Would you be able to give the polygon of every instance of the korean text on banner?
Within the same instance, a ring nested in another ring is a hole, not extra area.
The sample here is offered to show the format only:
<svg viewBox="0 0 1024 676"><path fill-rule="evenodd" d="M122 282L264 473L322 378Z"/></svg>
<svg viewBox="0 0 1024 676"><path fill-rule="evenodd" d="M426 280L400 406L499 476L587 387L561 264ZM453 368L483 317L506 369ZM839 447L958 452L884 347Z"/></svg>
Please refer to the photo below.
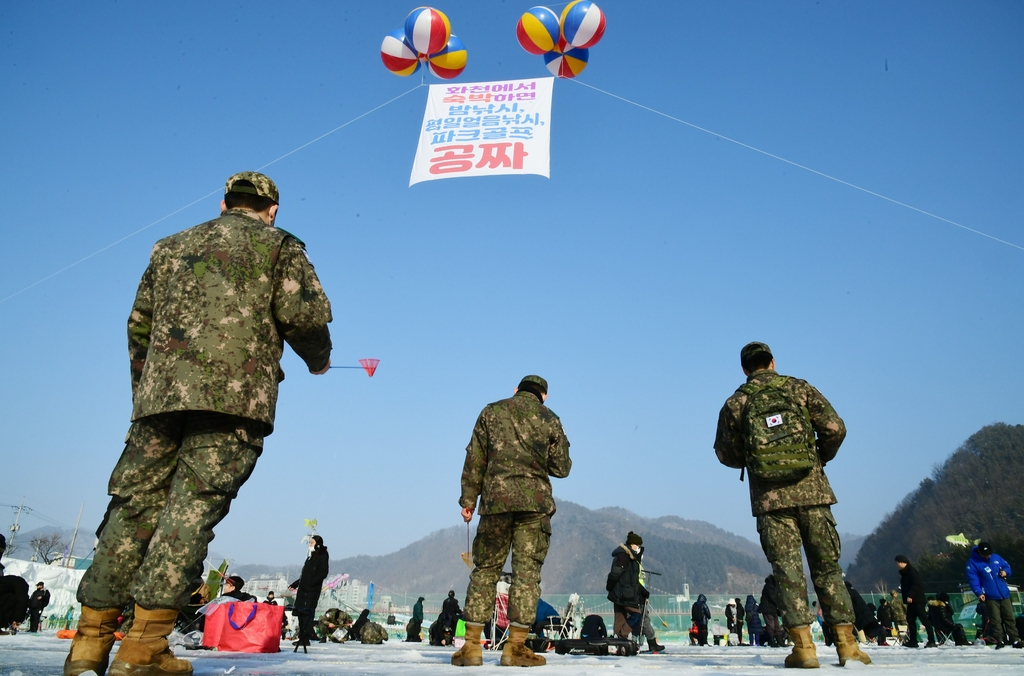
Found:
<svg viewBox="0 0 1024 676"><path fill-rule="evenodd" d="M549 177L550 114L553 77L535 79L502 81L483 83L431 85L409 185L424 181L457 177L508 174L536 174Z"/></svg>

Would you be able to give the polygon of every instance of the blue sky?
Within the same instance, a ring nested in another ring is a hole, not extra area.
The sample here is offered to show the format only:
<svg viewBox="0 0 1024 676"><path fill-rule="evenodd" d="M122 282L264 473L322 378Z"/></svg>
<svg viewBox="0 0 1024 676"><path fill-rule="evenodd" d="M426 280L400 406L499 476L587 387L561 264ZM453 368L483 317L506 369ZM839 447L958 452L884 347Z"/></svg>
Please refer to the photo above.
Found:
<svg viewBox="0 0 1024 676"><path fill-rule="evenodd" d="M770 343L782 372L810 380L830 399L849 427L848 439L829 468L841 532L865 533L974 431L992 422L1024 423L1020 392L1024 252L888 202L569 82L556 81L552 113L551 177L486 177L407 184L427 90L422 88L268 167L282 194L278 225L302 237L334 306L335 365L382 359L374 379L352 370L313 379L288 352L276 429L254 474L219 528L212 549L241 562L287 563L302 558L303 519L315 516L333 555L386 553L436 529L458 524L459 475L472 425L482 405L508 395L523 374L540 373L551 382L550 402L572 441L573 474L555 484L556 496L594 508L616 504L647 516L677 513L756 538L745 484L715 460L712 448L718 409L742 381L737 352L750 339ZM3 362L0 504L20 503L69 524L84 501L83 526L93 530L104 513L106 480L121 450L131 408L124 323L154 240L216 216L219 196L212 195L21 294L21 289L221 188L229 174L261 166L420 84L385 71L377 50L415 4L381 3L7 3L0 7L0 183L4 188L4 265L0 267L0 352ZM1021 246L1024 6L1015 2L605 2L608 27L580 81ZM545 76L543 61L517 46L514 23L530 3L454 0L439 5L469 50L462 82Z"/></svg>

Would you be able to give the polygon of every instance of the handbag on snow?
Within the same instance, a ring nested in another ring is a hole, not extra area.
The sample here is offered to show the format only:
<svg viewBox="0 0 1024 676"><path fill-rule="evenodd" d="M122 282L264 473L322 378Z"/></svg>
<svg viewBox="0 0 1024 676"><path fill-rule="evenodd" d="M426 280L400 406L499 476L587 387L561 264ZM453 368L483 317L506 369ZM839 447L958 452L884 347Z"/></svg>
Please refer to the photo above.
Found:
<svg viewBox="0 0 1024 676"><path fill-rule="evenodd" d="M216 648L221 651L230 651L256 653L272 653L280 651L280 637L284 611L284 607L262 603L239 602L221 604L206 617L203 638L203 646Z"/></svg>

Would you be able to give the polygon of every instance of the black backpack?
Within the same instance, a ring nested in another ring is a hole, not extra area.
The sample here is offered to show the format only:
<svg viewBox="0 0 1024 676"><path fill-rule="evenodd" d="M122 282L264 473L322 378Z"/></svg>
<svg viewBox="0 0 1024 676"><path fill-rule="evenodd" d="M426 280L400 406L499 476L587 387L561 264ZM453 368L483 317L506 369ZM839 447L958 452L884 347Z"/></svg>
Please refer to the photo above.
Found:
<svg viewBox="0 0 1024 676"><path fill-rule="evenodd" d="M594 614L585 616L581 631L581 638L590 639L607 638L607 632L605 624L601 616Z"/></svg>
<svg viewBox="0 0 1024 676"><path fill-rule="evenodd" d="M805 477L815 465L817 452L816 439L809 412L783 387L789 378L785 376L777 376L765 385L745 384L738 389L748 396L741 414L741 420L746 464L752 474L765 481L778 482L793 482Z"/></svg>

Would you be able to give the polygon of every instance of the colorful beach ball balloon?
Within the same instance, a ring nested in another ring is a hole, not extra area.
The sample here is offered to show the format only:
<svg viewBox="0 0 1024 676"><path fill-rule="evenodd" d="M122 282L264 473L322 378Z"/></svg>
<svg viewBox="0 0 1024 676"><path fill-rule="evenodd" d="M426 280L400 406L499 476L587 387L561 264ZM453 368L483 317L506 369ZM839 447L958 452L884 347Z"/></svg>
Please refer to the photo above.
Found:
<svg viewBox="0 0 1024 676"><path fill-rule="evenodd" d="M550 72L560 78L570 79L579 75L585 68L589 59L589 50L580 48L571 48L563 52L553 51L544 55L545 64Z"/></svg>
<svg viewBox="0 0 1024 676"><path fill-rule="evenodd" d="M541 55L551 51L558 45L560 34L560 26L558 16L551 10L541 5L530 9L522 15L517 25L517 38L523 49L532 54Z"/></svg>
<svg viewBox="0 0 1024 676"><path fill-rule="evenodd" d="M420 63L418 56L406 40L404 29L398 29L385 36L381 46L381 58L384 65L390 72L402 76L408 76L414 73L419 69Z"/></svg>
<svg viewBox="0 0 1024 676"><path fill-rule="evenodd" d="M573 47L580 48L590 48L599 42L605 31L605 16L595 3L586 0L576 0L565 7L560 18L562 35L567 43Z"/></svg>
<svg viewBox="0 0 1024 676"><path fill-rule="evenodd" d="M418 53L429 56L439 52L445 48L451 36L451 28L449 20L445 14L433 8L424 6L414 9L408 16L405 23L405 34L408 42Z"/></svg>
<svg viewBox="0 0 1024 676"><path fill-rule="evenodd" d="M429 69L432 74L442 79L452 79L462 73L466 66L467 60L467 51L461 40L456 35L451 35L445 48L439 52L428 57L427 64Z"/></svg>

